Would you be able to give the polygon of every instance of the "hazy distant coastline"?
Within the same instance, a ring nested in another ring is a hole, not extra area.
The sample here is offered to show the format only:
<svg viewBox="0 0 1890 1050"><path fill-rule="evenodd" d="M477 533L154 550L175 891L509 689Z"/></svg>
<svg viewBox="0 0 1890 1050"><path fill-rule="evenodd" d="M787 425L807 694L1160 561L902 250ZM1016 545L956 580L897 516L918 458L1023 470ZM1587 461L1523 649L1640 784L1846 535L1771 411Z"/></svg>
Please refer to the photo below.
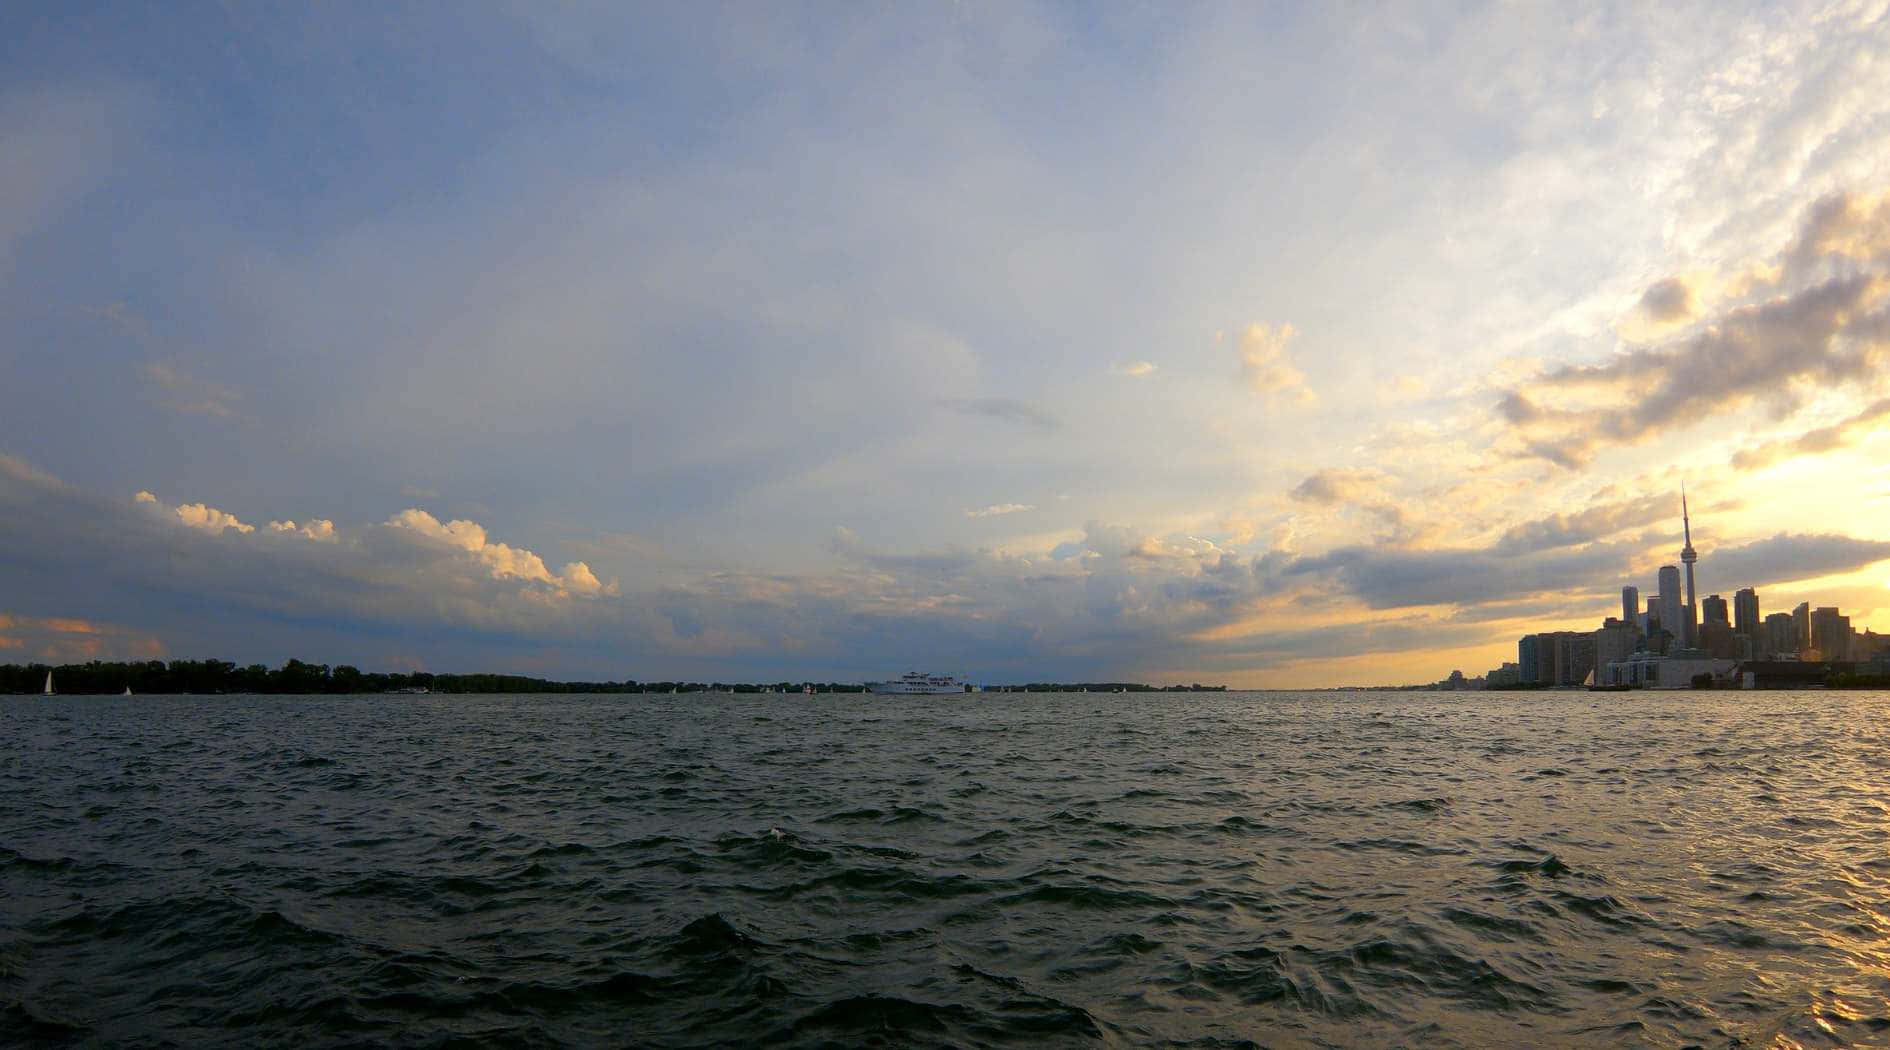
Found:
<svg viewBox="0 0 1890 1050"><path fill-rule="evenodd" d="M866 693L862 683L799 681L733 683L724 681L562 681L495 673L366 672L349 665L310 664L293 658L274 670L262 664L240 666L228 661L210 659L50 665L41 663L0 665L0 693L40 693L50 672L58 694L118 694L127 689L138 695L241 693L258 694L361 694L415 692L462 694L735 692L739 693ZM1195 683L1162 686L1127 682L1037 682L986 687L991 690L1038 692L1222 692L1227 686Z"/></svg>

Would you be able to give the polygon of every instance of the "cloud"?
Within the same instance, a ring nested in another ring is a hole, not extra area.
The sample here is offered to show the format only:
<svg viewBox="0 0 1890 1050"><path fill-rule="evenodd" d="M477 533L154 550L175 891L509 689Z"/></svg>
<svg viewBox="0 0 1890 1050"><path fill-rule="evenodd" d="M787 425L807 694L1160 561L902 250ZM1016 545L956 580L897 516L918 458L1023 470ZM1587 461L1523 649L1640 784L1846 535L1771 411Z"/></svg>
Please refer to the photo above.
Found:
<svg viewBox="0 0 1890 1050"><path fill-rule="evenodd" d="M1858 412L1836 423L1810 430L1794 438L1772 440L1750 449L1742 449L1733 455L1731 464L1739 470L1757 470L1784 459L1800 455L1821 453L1845 447L1863 433L1873 429L1870 424L1890 416L1890 398L1883 398L1867 406Z"/></svg>
<svg viewBox="0 0 1890 1050"><path fill-rule="evenodd" d="M1040 408L1016 399L997 397L980 397L976 398L943 398L939 403L948 410L966 415L1005 422L1047 431L1060 429L1061 423L1057 418Z"/></svg>
<svg viewBox="0 0 1890 1050"><path fill-rule="evenodd" d="M1012 514L1034 510L1034 505L1016 503L992 504L991 505L976 509L968 509L963 512L966 518L981 518Z"/></svg>
<svg viewBox="0 0 1890 1050"><path fill-rule="evenodd" d="M1146 378L1153 375L1158 369L1156 365L1147 361L1137 361L1124 364L1112 365L1109 371L1113 374L1133 378Z"/></svg>
<svg viewBox="0 0 1890 1050"><path fill-rule="evenodd" d="M242 522L233 515L201 503L179 505L174 510L176 517L187 526L209 532L218 533L228 529L241 533L254 533L255 527Z"/></svg>
<svg viewBox="0 0 1890 1050"><path fill-rule="evenodd" d="M1790 582L1853 571L1890 558L1890 541L1879 541L1834 534L1782 534L1719 550L1702 550L1697 567L1701 580L1725 580L1724 584L1711 584L1706 589L1727 592L1738 587Z"/></svg>
<svg viewBox="0 0 1890 1050"><path fill-rule="evenodd" d="M1386 530L1377 537L1378 542L1409 542L1412 538L1409 516L1399 501L1386 491L1391 477L1380 470L1351 468L1325 468L1304 479L1287 494L1292 500L1329 508L1355 506L1373 514Z"/></svg>
<svg viewBox="0 0 1890 1050"><path fill-rule="evenodd" d="M270 521L267 526L273 533L290 533L314 540L328 542L334 541L337 537L332 520L326 519L313 519L300 526L293 520L281 521Z"/></svg>
<svg viewBox="0 0 1890 1050"><path fill-rule="evenodd" d="M1770 298L1728 307L1689 336L1674 344L1630 349L1603 363L1559 366L1500 396L1495 409L1518 436L1516 455L1545 459L1570 469L1585 465L1604 446L1638 444L1662 433L1759 403L1781 417L1796 409L1804 393L1848 387L1866 388L1879 379L1890 359L1890 203L1837 194L1807 209L1794 242L1781 253L1782 267Z"/></svg>
<svg viewBox="0 0 1890 1050"><path fill-rule="evenodd" d="M1273 327L1253 322L1236 336L1235 348L1240 364L1240 376L1243 383L1256 392L1268 395L1282 395L1303 403L1311 403L1317 399L1307 385L1305 375L1293 366L1287 353L1287 347L1298 333L1289 323Z"/></svg>
<svg viewBox="0 0 1890 1050"><path fill-rule="evenodd" d="M1648 319L1658 323L1669 324L1688 320L1694 316L1695 304L1692 290L1682 278L1670 277L1648 286L1640 301L1639 308Z"/></svg>
<svg viewBox="0 0 1890 1050"><path fill-rule="evenodd" d="M425 510L410 508L398 513L386 523L390 527L411 532L465 552L487 566L495 580L516 579L547 585L559 593L593 596L616 592L616 584L606 586L600 582L586 563L579 561L567 563L556 576L550 572L541 557L530 550L490 541L484 528L471 520L458 519L443 523Z"/></svg>
<svg viewBox="0 0 1890 1050"><path fill-rule="evenodd" d="M1468 606L1507 600L1548 591L1593 588L1606 579L1625 578L1637 549L1619 545L1594 544L1579 550L1506 554L1490 549L1406 550L1378 545L1342 547L1322 555L1303 557L1280 566L1277 571L1283 581L1310 576L1332 578L1342 590L1375 610L1436 605Z"/></svg>
<svg viewBox="0 0 1890 1050"><path fill-rule="evenodd" d="M159 640L145 633L112 623L73 617L44 616L40 617L0 612L0 659L10 663L37 662L53 664L97 660L148 660L162 657L166 650Z"/></svg>
<svg viewBox="0 0 1890 1050"><path fill-rule="evenodd" d="M173 365L152 361L140 365L140 372L145 381L164 394L160 404L173 411L228 420L241 420L245 418L234 405L243 395L232 387L191 376Z"/></svg>
<svg viewBox="0 0 1890 1050"><path fill-rule="evenodd" d="M244 659L274 660L324 644L318 658L375 664L360 649L392 638L403 653L430 652L428 663L487 668L550 649L594 674L652 678L676 675L863 677L901 663L963 668L991 680L1128 675L1158 668L1245 671L1369 653L1489 641L1489 624L1524 617L1606 615L1619 585L1644 569L1650 551L1643 540L1611 540L1609 530L1631 525L1642 508L1628 498L1516 525L1490 546L1425 551L1357 544L1306 557L1275 548L1247 557L1206 538L1091 520L1078 540L1054 550L873 549L849 528L832 532L838 565L815 573L697 572L668 585L621 595L578 561L555 574L529 549L495 541L483 525L410 508L377 525L335 527L324 542L280 519L252 532L184 527L163 503L97 500L0 456L0 565L15 609L92 624L111 617L126 635ZM1839 536L1782 536L1703 554L1700 578L1718 589L1845 571L1890 556L1890 542Z"/></svg>
<svg viewBox="0 0 1890 1050"><path fill-rule="evenodd" d="M1670 516L1677 516L1678 509L1669 497L1652 496L1593 506L1572 514L1556 514L1514 526L1504 532L1491 550L1499 554L1519 554L1585 544L1610 537L1630 529L1656 524Z"/></svg>
<svg viewBox="0 0 1890 1050"><path fill-rule="evenodd" d="M1304 479L1290 491L1289 496L1295 500L1325 506L1332 506L1347 502L1376 501L1383 499L1383 486L1387 478L1382 472L1374 470L1345 468L1325 468Z"/></svg>

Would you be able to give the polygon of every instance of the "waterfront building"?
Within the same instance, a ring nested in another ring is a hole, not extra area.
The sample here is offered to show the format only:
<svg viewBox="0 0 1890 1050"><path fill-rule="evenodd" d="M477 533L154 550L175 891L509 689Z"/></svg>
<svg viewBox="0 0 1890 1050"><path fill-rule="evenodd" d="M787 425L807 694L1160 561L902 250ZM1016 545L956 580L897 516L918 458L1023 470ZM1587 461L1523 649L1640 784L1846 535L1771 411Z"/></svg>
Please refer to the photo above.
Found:
<svg viewBox="0 0 1890 1050"><path fill-rule="evenodd" d="M1749 587L1737 590L1733 602L1735 632L1753 640L1755 649L1760 648L1761 636L1761 623L1759 602L1755 589Z"/></svg>
<svg viewBox="0 0 1890 1050"><path fill-rule="evenodd" d="M1803 653L1811 648L1810 606L1808 602L1801 602L1791 613L1795 637L1793 651Z"/></svg>
<svg viewBox="0 0 1890 1050"><path fill-rule="evenodd" d="M1826 661L1846 661L1851 659L1850 653L1851 625L1849 617L1840 615L1838 607L1820 607L1810 614L1811 647Z"/></svg>
<svg viewBox="0 0 1890 1050"><path fill-rule="evenodd" d="M1538 684L1547 680L1544 675L1544 647L1541 634L1524 635L1518 642L1518 684L1529 685ZM1548 654L1549 660L1553 660L1552 649Z"/></svg>
<svg viewBox="0 0 1890 1050"><path fill-rule="evenodd" d="M1595 667L1595 640L1590 632L1557 631L1523 636L1518 643L1520 685L1565 686L1581 685Z"/></svg>
<svg viewBox="0 0 1890 1050"><path fill-rule="evenodd" d="M1611 664L1628 659L1637 649L1640 637L1632 623L1610 617L1604 621L1603 626L1593 634L1594 664L1595 668L1604 668Z"/></svg>
<svg viewBox="0 0 1890 1050"><path fill-rule="evenodd" d="M1857 662L1882 661L1890 657L1890 636L1877 634L1872 630L1867 628L1864 632L1852 634L1853 658Z"/></svg>
<svg viewBox="0 0 1890 1050"><path fill-rule="evenodd" d="M1715 658L1722 659L1737 659L1741 657L1739 642L1743 639L1735 633L1731 625L1722 620L1716 621L1710 619L1700 625L1701 648Z"/></svg>
<svg viewBox="0 0 1890 1050"><path fill-rule="evenodd" d="M1708 674L1716 682L1730 681L1736 665L1735 660L1717 659L1702 651L1694 649L1683 649L1665 657L1642 653L1633 655L1627 660L1614 663L1597 672L1597 683L1623 685L1646 689L1692 689L1695 678Z"/></svg>
<svg viewBox="0 0 1890 1050"><path fill-rule="evenodd" d="M1628 585L1623 587L1621 592L1622 602L1622 620L1629 624L1634 624L1641 611L1638 586Z"/></svg>
<svg viewBox="0 0 1890 1050"><path fill-rule="evenodd" d="M1553 684L1560 686L1583 685L1596 667L1596 642L1591 632L1555 632L1555 643L1557 675Z"/></svg>
<svg viewBox="0 0 1890 1050"><path fill-rule="evenodd" d="M1768 615L1763 622L1763 638L1760 648L1764 654L1774 657L1798 654L1797 635L1793 614L1781 612Z"/></svg>

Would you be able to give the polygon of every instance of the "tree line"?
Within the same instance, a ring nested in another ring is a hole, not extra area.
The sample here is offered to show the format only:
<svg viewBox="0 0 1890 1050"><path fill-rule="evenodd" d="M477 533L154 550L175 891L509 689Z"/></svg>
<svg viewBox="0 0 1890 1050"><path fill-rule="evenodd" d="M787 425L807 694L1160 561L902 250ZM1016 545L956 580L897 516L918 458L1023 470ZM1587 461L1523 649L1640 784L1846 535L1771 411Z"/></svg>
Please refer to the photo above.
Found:
<svg viewBox="0 0 1890 1050"><path fill-rule="evenodd" d="M365 672L351 665L311 664L292 658L276 669L260 664L241 666L229 661L208 659L129 662L90 661L86 663L53 665L38 663L0 665L0 694L40 693L50 671L56 692L66 694L119 694L128 689L134 694L347 694L417 692L469 694L733 692L737 693L863 693L866 688L860 683L816 682L733 683L669 681L556 681L526 676L485 673L458 674ZM1011 691L1044 692L1087 692L1221 691L1226 687L1201 685L1161 686L1122 682L1074 683L1038 682L1001 688Z"/></svg>
<svg viewBox="0 0 1890 1050"><path fill-rule="evenodd" d="M351 665L311 664L292 658L276 669L260 664L241 666L229 661L210 659L130 662L93 661L81 664L0 665L0 693L40 693L50 671L56 692L68 694L118 694L129 688L134 694L345 694L420 691L450 693L595 693L652 691L673 689L677 683L554 681L526 676L482 673L457 674L365 672Z"/></svg>

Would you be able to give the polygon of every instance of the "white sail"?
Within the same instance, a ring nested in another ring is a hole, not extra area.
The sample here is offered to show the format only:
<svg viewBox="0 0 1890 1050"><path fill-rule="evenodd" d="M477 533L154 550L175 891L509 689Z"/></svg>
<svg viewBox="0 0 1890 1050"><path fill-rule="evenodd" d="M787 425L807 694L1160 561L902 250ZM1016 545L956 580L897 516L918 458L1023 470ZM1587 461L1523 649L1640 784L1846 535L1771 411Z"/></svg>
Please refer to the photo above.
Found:
<svg viewBox="0 0 1890 1050"><path fill-rule="evenodd" d="M46 677L44 686L42 691L43 695L53 695L54 691L52 673L49 669Z"/></svg>

